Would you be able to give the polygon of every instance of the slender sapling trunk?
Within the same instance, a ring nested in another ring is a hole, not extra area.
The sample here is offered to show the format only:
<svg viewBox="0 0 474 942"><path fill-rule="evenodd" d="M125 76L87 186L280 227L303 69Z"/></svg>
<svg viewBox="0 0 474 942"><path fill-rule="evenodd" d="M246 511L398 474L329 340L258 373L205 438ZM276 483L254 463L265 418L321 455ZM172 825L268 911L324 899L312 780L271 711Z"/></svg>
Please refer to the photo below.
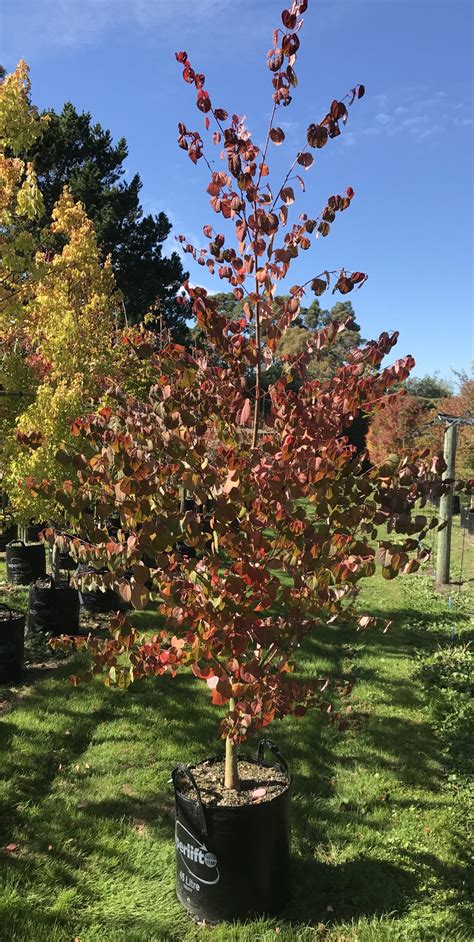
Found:
<svg viewBox="0 0 474 942"><path fill-rule="evenodd" d="M230 789L234 789L238 790L240 785L238 769L238 745L228 737L226 739L225 764L225 770L224 787ZM231 698L229 702L229 711L232 712L235 707L235 701Z"/></svg>

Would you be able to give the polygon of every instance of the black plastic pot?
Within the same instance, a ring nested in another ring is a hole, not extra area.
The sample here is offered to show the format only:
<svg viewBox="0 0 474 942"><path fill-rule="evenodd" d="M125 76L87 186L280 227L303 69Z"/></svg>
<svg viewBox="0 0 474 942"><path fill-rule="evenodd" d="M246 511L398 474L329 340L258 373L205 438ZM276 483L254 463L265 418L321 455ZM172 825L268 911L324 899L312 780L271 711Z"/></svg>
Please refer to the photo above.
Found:
<svg viewBox="0 0 474 942"><path fill-rule="evenodd" d="M115 611L124 609L125 604L113 589L107 589L103 592L100 588L88 590L80 588L79 593L81 603L86 611L92 614L106 614ZM108 573L109 569L98 570L92 569L86 565L80 565L78 568L78 575L89 573Z"/></svg>
<svg viewBox="0 0 474 942"><path fill-rule="evenodd" d="M269 767L273 764L262 761L266 746L277 758L276 764L288 776L288 784L283 792L271 800L253 805L230 806L207 806L203 804L199 789L192 773L193 767L179 766L173 770L172 777L175 790L176 816L175 836L177 869L176 882L178 900L194 919L211 923L247 918L252 916L276 914L286 904L290 892L289 803L291 780L286 763L273 743L264 739L259 745L256 758L241 757L248 761ZM193 787L194 798L180 791L180 777L186 777Z"/></svg>
<svg viewBox="0 0 474 942"><path fill-rule="evenodd" d="M6 548L7 581L13 584L27 585L39 578L43 578L46 574L46 564L45 545L40 543L27 544L19 540L9 542Z"/></svg>
<svg viewBox="0 0 474 942"><path fill-rule="evenodd" d="M469 508L467 507L461 507L460 514L460 524L461 528L467 528L468 524L469 516Z"/></svg>
<svg viewBox="0 0 474 942"><path fill-rule="evenodd" d="M77 562L68 551L64 552L59 552L57 555L57 563L58 569L68 572L74 572L77 568Z"/></svg>
<svg viewBox="0 0 474 942"><path fill-rule="evenodd" d="M10 518L2 518L0 525L0 552L4 552L8 543L16 539L18 530L17 527Z"/></svg>
<svg viewBox="0 0 474 942"><path fill-rule="evenodd" d="M452 511L452 515L456 515L460 514L460 508L461 510L460 502L460 498L457 494L453 496Z"/></svg>
<svg viewBox="0 0 474 942"><path fill-rule="evenodd" d="M78 591L66 583L56 584L51 578L50 580L39 580L34 584L30 586L29 595L28 622L28 629L30 633L39 632L44 635L52 637L61 634L79 634L80 603Z"/></svg>
<svg viewBox="0 0 474 942"><path fill-rule="evenodd" d="M39 535L41 531L45 529L47 523L36 523L30 522L26 527L25 534L26 538L26 542L30 543L39 542Z"/></svg>
<svg viewBox="0 0 474 942"><path fill-rule="evenodd" d="M0 683L16 683L21 681L23 675L24 659L24 641L25 619L24 613L18 610L11 609L6 605L0 602Z"/></svg>

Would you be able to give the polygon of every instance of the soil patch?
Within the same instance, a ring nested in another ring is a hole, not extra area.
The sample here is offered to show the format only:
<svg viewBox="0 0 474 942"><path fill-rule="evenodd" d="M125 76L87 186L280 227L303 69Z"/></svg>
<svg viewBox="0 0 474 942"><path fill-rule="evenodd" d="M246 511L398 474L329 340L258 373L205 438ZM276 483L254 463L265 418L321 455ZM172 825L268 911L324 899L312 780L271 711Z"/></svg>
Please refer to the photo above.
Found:
<svg viewBox="0 0 474 942"><path fill-rule="evenodd" d="M288 774L276 767L269 767L244 760L239 760L240 790L224 789L224 761L214 761L210 760L190 768L200 790L203 804L207 806L230 806L251 805L270 801L277 797L285 791L289 783ZM179 782L179 791L189 797L195 796L194 790L188 780L183 777Z"/></svg>

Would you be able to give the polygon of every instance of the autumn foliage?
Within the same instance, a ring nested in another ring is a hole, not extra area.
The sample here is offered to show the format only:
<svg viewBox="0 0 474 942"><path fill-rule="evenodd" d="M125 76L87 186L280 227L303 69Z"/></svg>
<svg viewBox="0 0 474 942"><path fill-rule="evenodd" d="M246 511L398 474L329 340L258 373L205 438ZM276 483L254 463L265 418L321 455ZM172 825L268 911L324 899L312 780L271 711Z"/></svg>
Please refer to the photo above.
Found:
<svg viewBox="0 0 474 942"><path fill-rule="evenodd" d="M333 143L342 132L351 105L364 94L359 84L341 99L335 98L308 127L307 135L282 183L270 184L270 152L285 140L276 115L289 104L296 84L295 67L306 0L296 0L283 13L267 61L272 76L273 102L265 144L259 148L239 115L228 115L207 89L205 76L193 68L186 52L176 54L185 80L195 92L197 107L221 154L223 168L216 171L207 156L202 134L180 122L178 143L194 164L205 164L209 172L208 192L212 211L231 229L227 236L207 223L203 229L208 247L198 250L181 238L186 252L229 284L243 306L240 319L228 319L206 289L186 283L183 292L215 355L173 344L145 354L155 373L147 395L134 396L111 381L105 407L74 422L73 435L83 443L82 455L65 449L59 455L67 477L57 496L80 538L71 541L74 554L109 570L103 578L138 610L153 602L164 620L153 639L140 636L131 618L117 617L109 640L88 639L87 646L92 655L90 676L105 672L107 682L125 685L141 677L189 668L208 688L213 703L223 711L221 733L232 745L287 714L300 715L313 706L333 715L327 678L298 679L294 672L297 652L305 637L319 625L353 620L362 630L375 622L352 609L359 580L375 573L377 540L381 543L383 575L389 579L415 570L426 556L423 544L429 525L424 515L412 512L444 466L415 456L362 473L362 459L348 442L347 433L359 412L378 413L391 389L406 378L414 361L409 355L383 370L382 359L393 350L398 334L385 334L348 354L348 359L328 381L309 378L306 365L336 341L346 323L338 321L309 336L310 347L288 361L284 375L268 388L270 407L262 421L261 377L309 291L321 296L328 288L346 294L365 283L366 274L347 268L318 272L305 284L295 283L275 311L277 288L302 250L329 233L338 215L350 207L355 194L350 186L324 200L320 214L292 219L295 180L314 163L312 151ZM121 529L113 540L106 521L113 511L120 513ZM386 527L389 536L379 540L379 528Z"/></svg>
<svg viewBox="0 0 474 942"><path fill-rule="evenodd" d="M393 455L416 448L420 450L428 443L430 437L428 427L434 416L432 409L427 409L426 404L419 399L402 391L387 398L378 412L372 419L367 436L367 446L371 461L376 465L386 461ZM438 448L441 443L437 441Z"/></svg>
<svg viewBox="0 0 474 942"><path fill-rule="evenodd" d="M367 437L367 447L371 461L375 464L383 463L389 459L391 455L409 452L415 448L420 451L426 448L433 452L443 452L445 425L438 421L438 413L467 418L474 416L474 380L467 375L461 375L458 395L432 400L407 393L403 389L392 396L386 398L381 409L372 418ZM456 465L457 476L464 480L472 479L474 472L474 429L467 425L458 428L458 439Z"/></svg>

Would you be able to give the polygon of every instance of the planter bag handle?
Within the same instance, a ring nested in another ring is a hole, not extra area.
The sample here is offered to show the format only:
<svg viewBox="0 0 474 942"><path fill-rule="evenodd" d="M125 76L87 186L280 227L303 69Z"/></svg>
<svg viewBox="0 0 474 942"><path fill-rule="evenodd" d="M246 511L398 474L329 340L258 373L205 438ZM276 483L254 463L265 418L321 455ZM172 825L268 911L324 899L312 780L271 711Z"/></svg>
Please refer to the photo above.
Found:
<svg viewBox="0 0 474 942"><path fill-rule="evenodd" d="M3 609L9 613L9 621L11 622L13 618L13 612L11 608L7 605L4 603L0 603L0 609Z"/></svg>
<svg viewBox="0 0 474 942"><path fill-rule="evenodd" d="M20 545L24 547L26 546L25 542L23 540L19 539L13 539L15 540L11 540L8 545L10 546L13 545Z"/></svg>
<svg viewBox="0 0 474 942"><path fill-rule="evenodd" d="M203 835L207 837L207 827L201 795L199 787L189 767L183 764L180 764L173 769L171 774L174 787L176 792L178 791L177 782L178 777L181 775L188 779L196 795L199 824Z"/></svg>
<svg viewBox="0 0 474 942"><path fill-rule="evenodd" d="M257 761L264 761L265 748L269 750L277 761L278 765L285 774L289 775L289 769L286 761L280 752L276 744L269 739L264 739L259 742L256 755Z"/></svg>

